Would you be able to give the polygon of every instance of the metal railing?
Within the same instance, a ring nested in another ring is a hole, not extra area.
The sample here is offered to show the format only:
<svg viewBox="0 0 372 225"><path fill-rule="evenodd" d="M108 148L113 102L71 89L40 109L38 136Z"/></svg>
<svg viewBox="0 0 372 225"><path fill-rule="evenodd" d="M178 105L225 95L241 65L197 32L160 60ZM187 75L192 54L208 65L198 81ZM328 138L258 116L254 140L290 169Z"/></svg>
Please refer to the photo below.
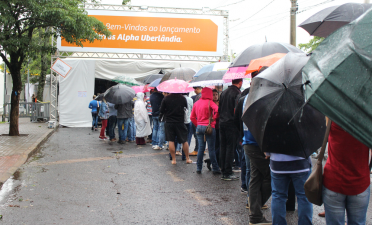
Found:
<svg viewBox="0 0 372 225"><path fill-rule="evenodd" d="M25 117L29 117L31 122L36 122L39 120L44 120L49 121L50 117L50 103L41 103L25 102L21 102L23 103L19 103L19 116L20 118ZM4 113L4 117L7 118L8 122L10 121L10 113L11 103L7 103L5 104Z"/></svg>

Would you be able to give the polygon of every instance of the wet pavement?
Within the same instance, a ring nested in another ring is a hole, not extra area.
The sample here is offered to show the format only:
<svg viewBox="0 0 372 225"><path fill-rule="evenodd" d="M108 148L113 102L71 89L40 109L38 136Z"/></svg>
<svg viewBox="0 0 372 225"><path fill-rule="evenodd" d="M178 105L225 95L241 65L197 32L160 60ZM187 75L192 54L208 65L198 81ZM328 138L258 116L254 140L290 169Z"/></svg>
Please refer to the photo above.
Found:
<svg viewBox="0 0 372 225"><path fill-rule="evenodd" d="M139 147L132 143L121 145L116 143L110 144L106 141L100 141L98 132L93 132L86 128L59 128L41 148L41 151L20 168L15 175L4 184L0 192L0 213L3 217L0 223L7 224L181 224L248 224L248 211L245 207L246 197L240 193L240 181L222 181L219 176L214 175L204 166L201 175L196 174L196 164L186 164L181 160L181 156L177 156L177 165L171 165L167 150L152 150L150 145ZM314 206L314 224L325 224L325 220L316 216L323 208ZM297 224L297 211L287 214L288 224ZM372 224L372 213L368 212L368 224ZM270 209L264 211L267 218L271 218ZM197 157L191 157L195 161Z"/></svg>
<svg viewBox="0 0 372 225"><path fill-rule="evenodd" d="M0 187L7 179L11 177L22 164L26 162L26 160L36 152L41 144L48 139L48 138L55 130L47 128L47 123L42 122L40 123L34 123L30 122L30 118L19 118L19 128L20 136L8 136L9 130L9 124L8 122L0 124Z"/></svg>

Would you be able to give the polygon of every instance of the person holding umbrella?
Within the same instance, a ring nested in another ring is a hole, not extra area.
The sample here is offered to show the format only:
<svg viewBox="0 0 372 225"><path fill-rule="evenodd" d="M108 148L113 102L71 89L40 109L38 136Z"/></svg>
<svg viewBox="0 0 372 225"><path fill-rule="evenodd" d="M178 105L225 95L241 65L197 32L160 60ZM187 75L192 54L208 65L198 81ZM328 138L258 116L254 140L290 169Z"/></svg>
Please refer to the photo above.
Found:
<svg viewBox="0 0 372 225"><path fill-rule="evenodd" d="M334 122L331 122L330 132L328 138L328 159L324 167L323 182L323 199L325 211L326 224L345 225L345 210L347 215L347 224L366 224L366 218L370 195L370 168L368 164L370 158L369 153L369 148L351 135Z"/></svg>
<svg viewBox="0 0 372 225"><path fill-rule="evenodd" d="M169 143L169 150L171 154L172 160L172 164L175 165L176 163L175 150L175 146L176 136L178 142L183 144L183 150L186 156L186 163L189 164L193 162L189 158L188 132L188 131L185 125L185 119L186 111L188 107L187 101L181 93L186 93L192 91L188 89L189 84L186 82L181 80L173 79L162 83L158 86L158 90L162 91L166 91L170 94L164 98L161 104L160 111L161 116L160 117L164 116L165 122L165 133L166 139Z"/></svg>
<svg viewBox="0 0 372 225"><path fill-rule="evenodd" d="M238 132L236 127L234 123L234 117L235 107L241 93L240 88L242 87L243 79L236 79L232 81L232 85L221 94L220 99L219 109L220 121L220 163L222 171L222 179L226 181L237 180L240 178L234 175L233 174L232 168L233 166L234 152L236 148L238 138L237 134Z"/></svg>

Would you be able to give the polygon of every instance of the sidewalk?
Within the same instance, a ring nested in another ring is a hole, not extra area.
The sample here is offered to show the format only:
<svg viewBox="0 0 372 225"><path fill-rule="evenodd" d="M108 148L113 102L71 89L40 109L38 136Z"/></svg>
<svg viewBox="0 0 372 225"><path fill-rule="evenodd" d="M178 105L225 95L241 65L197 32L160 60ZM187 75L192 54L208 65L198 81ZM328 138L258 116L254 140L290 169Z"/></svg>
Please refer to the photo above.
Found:
<svg viewBox="0 0 372 225"><path fill-rule="evenodd" d="M19 118L19 126L20 134L28 134L28 136L19 136L15 137L5 136L1 136L4 134L8 134L9 130L9 124L8 122L0 124L0 189L4 182L9 178L15 173L18 168L26 162L28 158L38 150L39 146L47 140L51 136L55 129L48 129L46 123L32 123L29 118Z"/></svg>

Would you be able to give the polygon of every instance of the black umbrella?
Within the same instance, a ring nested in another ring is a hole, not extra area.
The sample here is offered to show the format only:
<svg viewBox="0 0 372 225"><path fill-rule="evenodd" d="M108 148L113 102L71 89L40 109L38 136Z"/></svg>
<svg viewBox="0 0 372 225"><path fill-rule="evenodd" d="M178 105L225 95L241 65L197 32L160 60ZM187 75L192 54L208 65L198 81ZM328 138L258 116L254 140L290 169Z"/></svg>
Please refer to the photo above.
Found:
<svg viewBox="0 0 372 225"><path fill-rule="evenodd" d="M253 79L252 84L242 119L256 140L263 152L270 152L298 156L306 158L318 149L322 144L326 127L325 116L307 104L301 109L304 104L304 98L302 86L302 69L309 59L305 54L299 54L289 53Z"/></svg>
<svg viewBox="0 0 372 225"><path fill-rule="evenodd" d="M129 102L133 99L135 95L135 91L131 88L127 86L122 84L118 84L118 85L113 86L107 90L104 94L104 98L109 102L115 104L124 104Z"/></svg>
<svg viewBox="0 0 372 225"><path fill-rule="evenodd" d="M197 87L201 86L201 87L205 86L220 85L224 83L223 78L223 77L227 70L224 70L220 71L211 71L203 73L197 77L194 77L190 84L191 87Z"/></svg>
<svg viewBox="0 0 372 225"><path fill-rule="evenodd" d="M150 75L146 77L143 81L144 84L149 84L155 80L159 78L161 78L165 75L163 74L152 74L154 75Z"/></svg>
<svg viewBox="0 0 372 225"><path fill-rule="evenodd" d="M301 27L309 33L310 35L322 37L326 37L338 29L356 19L370 8L372 4L351 3L347 3L342 5L337 6L333 6L322 10L312 16L298 26Z"/></svg>
<svg viewBox="0 0 372 225"><path fill-rule="evenodd" d="M239 54L235 59L230 66L231 67L244 67L248 66L251 60L264 57L267 56L277 53L286 53L290 52L299 53L303 53L301 50L292 45L284 43L272 42L265 42L265 43L253 45L249 47Z"/></svg>
<svg viewBox="0 0 372 225"><path fill-rule="evenodd" d="M176 78L180 80L188 81L192 80L193 76L197 73L193 69L184 67L180 67L180 68L173 69L172 71L168 72L165 74L160 82L161 83L165 81L170 79L174 79Z"/></svg>

